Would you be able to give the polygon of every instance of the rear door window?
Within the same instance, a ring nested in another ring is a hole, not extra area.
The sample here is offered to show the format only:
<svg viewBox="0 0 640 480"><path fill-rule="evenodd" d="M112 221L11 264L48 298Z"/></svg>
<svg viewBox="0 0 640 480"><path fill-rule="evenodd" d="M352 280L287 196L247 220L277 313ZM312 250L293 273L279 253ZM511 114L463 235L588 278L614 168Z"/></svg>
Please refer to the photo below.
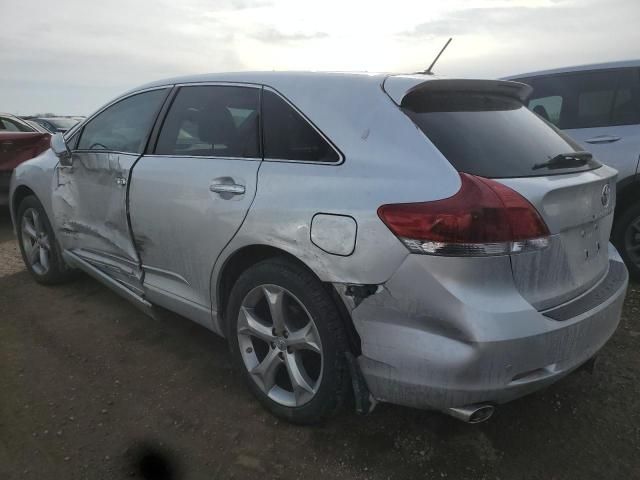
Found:
<svg viewBox="0 0 640 480"><path fill-rule="evenodd" d="M164 121L159 135L155 153L162 155L209 156L251 158L260 158L259 121L260 89L249 87L204 85L182 87L175 98Z"/></svg>
<svg viewBox="0 0 640 480"><path fill-rule="evenodd" d="M518 79L518 81L531 85L534 89L528 104L529 108L562 129L574 129L636 124L640 123L640 82L637 69L627 68L623 69L591 71Z"/></svg>
<svg viewBox="0 0 640 480"><path fill-rule="evenodd" d="M514 98L486 93L456 92L416 92L406 95L401 106L405 112L458 171L491 178L542 176L583 171L599 167L599 163L591 158L587 162L578 161L579 165L560 168L555 164L552 169L543 165L559 156L567 156L580 150L579 146L549 123L544 121Z"/></svg>
<svg viewBox="0 0 640 480"><path fill-rule="evenodd" d="M306 161L317 162L337 162L341 159L336 151L308 121L304 118L280 96L268 90L264 90L262 107L264 120L263 130L264 140L264 155L266 159Z"/></svg>

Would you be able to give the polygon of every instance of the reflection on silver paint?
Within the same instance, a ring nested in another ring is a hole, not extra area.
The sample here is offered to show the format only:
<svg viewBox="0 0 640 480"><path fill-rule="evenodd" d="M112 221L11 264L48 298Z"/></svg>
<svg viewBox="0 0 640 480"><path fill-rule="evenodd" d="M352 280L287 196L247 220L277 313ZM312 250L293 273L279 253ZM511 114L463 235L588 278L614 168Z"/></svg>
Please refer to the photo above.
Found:
<svg viewBox="0 0 640 480"><path fill-rule="evenodd" d="M356 244L357 226L356 222L352 217L343 215L317 214L313 218L311 228L311 239L312 243L325 252L337 255L346 256L352 254Z"/></svg>

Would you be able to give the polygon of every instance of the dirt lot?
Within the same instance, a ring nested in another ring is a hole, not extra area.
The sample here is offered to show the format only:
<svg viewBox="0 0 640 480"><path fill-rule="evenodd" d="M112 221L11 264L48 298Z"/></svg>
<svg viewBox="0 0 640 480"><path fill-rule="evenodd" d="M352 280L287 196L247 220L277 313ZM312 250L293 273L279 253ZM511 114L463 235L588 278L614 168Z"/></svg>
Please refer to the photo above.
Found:
<svg viewBox="0 0 640 480"><path fill-rule="evenodd" d="M67 479L129 478L139 442L146 442L173 453L185 479L243 478L370 479L452 478L487 479L542 478L547 479L640 478L640 285L631 285L620 328L600 356L595 375L579 371L550 389L501 407L490 422L473 427L436 413L383 405L366 418L348 412L322 426L310 428L296 427L275 420L253 400L230 365L224 341L195 324L169 313L154 321L94 281L84 277L67 286L47 288L36 285L22 267L6 211L0 211L0 478Z"/></svg>

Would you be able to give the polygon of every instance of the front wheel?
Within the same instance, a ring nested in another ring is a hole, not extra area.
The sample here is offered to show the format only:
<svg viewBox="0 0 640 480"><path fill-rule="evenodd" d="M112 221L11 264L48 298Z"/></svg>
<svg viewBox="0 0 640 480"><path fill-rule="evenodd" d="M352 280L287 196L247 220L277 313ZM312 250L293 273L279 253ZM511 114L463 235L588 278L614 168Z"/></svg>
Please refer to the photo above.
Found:
<svg viewBox="0 0 640 480"><path fill-rule="evenodd" d="M266 408L274 414L293 422L305 424L318 422L329 416L342 406L349 388L348 375L345 363L346 339L339 312L325 287L311 272L286 259L269 259L250 268L242 274L232 289L227 309L228 337L235 363L242 371L251 391Z"/></svg>
<svg viewBox="0 0 640 480"><path fill-rule="evenodd" d="M17 232L19 245L24 263L33 278L39 283L47 285L62 283L69 278L70 272L63 260L52 228L42 204L35 196L28 196L22 200L17 211Z"/></svg>

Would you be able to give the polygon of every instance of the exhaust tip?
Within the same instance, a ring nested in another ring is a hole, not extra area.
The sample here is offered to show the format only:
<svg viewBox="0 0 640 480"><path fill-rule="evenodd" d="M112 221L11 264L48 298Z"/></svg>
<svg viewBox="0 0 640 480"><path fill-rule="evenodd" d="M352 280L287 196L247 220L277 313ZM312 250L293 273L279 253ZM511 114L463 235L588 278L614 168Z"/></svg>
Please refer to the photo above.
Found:
<svg viewBox="0 0 640 480"><path fill-rule="evenodd" d="M488 404L476 404L462 407L450 408L446 410L447 414L468 423L474 424L483 422L491 418L495 410L495 406Z"/></svg>
<svg viewBox="0 0 640 480"><path fill-rule="evenodd" d="M486 405L479 408L473 412L469 418L468 423L480 423L485 421L489 419L493 415L495 408L490 405Z"/></svg>

